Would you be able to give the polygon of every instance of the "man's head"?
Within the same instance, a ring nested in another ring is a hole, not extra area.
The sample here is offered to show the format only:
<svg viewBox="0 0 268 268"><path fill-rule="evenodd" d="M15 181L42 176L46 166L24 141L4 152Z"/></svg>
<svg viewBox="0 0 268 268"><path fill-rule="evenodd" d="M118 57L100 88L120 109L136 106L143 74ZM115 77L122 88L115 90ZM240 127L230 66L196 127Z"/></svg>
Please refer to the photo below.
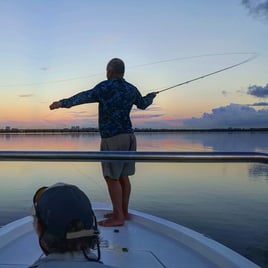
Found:
<svg viewBox="0 0 268 268"><path fill-rule="evenodd" d="M40 245L46 254L55 253L62 253L70 251L85 250L95 247L98 242L98 233L96 220L88 197L77 186L61 183L48 187L41 187L36 193L33 200L37 225L37 231L39 238Z"/></svg>
<svg viewBox="0 0 268 268"><path fill-rule="evenodd" d="M121 59L117 58L113 58L112 61L111 59L107 65L106 72L107 70L107 79L109 80L115 78L123 78L125 70L125 66L123 61Z"/></svg>

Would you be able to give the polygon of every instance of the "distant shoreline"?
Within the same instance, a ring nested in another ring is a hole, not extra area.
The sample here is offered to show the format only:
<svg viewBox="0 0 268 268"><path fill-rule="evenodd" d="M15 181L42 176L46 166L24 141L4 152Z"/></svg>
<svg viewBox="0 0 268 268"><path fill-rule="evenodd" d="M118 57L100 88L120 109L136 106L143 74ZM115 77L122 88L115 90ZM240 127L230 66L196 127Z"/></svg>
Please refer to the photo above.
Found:
<svg viewBox="0 0 268 268"><path fill-rule="evenodd" d="M137 133L140 132L157 133L178 132L268 132L268 128L223 128L201 129L154 129L150 128L146 129L141 128L136 128L133 130ZM0 134L7 134L34 133L40 133L44 134L47 133L51 134L56 133L97 133L100 131L96 128L78 128L72 129L74 128L52 129L21 129L14 128L10 129L0 129Z"/></svg>

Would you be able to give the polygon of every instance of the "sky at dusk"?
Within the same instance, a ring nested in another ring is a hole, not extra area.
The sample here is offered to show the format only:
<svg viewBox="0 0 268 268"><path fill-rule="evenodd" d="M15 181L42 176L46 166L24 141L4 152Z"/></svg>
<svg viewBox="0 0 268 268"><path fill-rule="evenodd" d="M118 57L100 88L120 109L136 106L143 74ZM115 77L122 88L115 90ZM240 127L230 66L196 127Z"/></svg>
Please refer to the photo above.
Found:
<svg viewBox="0 0 268 268"><path fill-rule="evenodd" d="M86 104L67 109L49 110L49 105L54 101L71 96L81 91L93 88L98 83L106 79L106 65L111 58L118 57L124 60L126 67L125 80L137 86L142 95L169 87L222 69L252 59L245 63L214 75L159 93L150 107L145 110L137 110L134 105L131 116L134 128L189 128L268 127L268 1L248 0L201 1L159 0L114 1L100 0L96 1L82 0L48 0L44 1L28 0L0 0L0 71L0 129L9 126L13 128L62 128L74 126L87 127L97 127L98 104Z"/></svg>

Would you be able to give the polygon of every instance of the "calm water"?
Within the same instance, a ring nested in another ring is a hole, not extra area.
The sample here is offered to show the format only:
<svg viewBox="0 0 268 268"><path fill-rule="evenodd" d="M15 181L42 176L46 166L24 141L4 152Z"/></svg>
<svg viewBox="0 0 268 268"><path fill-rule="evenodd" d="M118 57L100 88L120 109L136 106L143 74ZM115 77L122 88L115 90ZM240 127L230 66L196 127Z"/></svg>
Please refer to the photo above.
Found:
<svg viewBox="0 0 268 268"><path fill-rule="evenodd" d="M268 131L266 132L232 132L228 133L224 132L210 132L168 133L137 133L138 150L141 151L229 151L264 152L268 152ZM99 150L99 145L100 139L98 133L91 133L83 134L76 133L72 134L0 134L0 150L77 150L92 151Z"/></svg>
<svg viewBox="0 0 268 268"><path fill-rule="evenodd" d="M140 163L136 164L137 170L135 175L131 178L133 187L131 203L131 208L144 211L168 219L205 234L231 248L264 267L268 267L268 165L255 163ZM96 162L92 163L78 162L15 162L8 161L0 163L1 172L0 177L1 184L0 193L0 225L29 214L33 192L42 185L49 185L59 181L75 183L85 191L93 202L109 202L106 186L102 176L100 164ZM268 143L267 132L243 133L137 133L138 151L229 151L268 152ZM99 151L99 134L95 134L13 135L0 135L0 150L58 150Z"/></svg>

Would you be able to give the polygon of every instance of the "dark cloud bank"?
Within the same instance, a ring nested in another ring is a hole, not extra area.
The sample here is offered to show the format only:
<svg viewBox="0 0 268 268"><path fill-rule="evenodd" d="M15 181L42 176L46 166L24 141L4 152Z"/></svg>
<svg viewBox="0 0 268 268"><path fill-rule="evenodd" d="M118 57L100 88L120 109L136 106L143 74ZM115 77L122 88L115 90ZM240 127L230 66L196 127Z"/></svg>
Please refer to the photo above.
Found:
<svg viewBox="0 0 268 268"><path fill-rule="evenodd" d="M242 4L249 10L250 14L254 15L255 16L260 16L268 18L268 0L242 0Z"/></svg>
<svg viewBox="0 0 268 268"><path fill-rule="evenodd" d="M230 105L213 109L211 113L204 113L201 118L197 118L185 119L183 122L183 127L186 128L198 129L225 128L268 128L268 110L266 109L256 110L248 105L234 104L230 104Z"/></svg>
<svg viewBox="0 0 268 268"><path fill-rule="evenodd" d="M250 95L261 98L267 98L268 96L268 84L265 84L267 85L263 87L261 86L254 85L249 87L247 93Z"/></svg>

